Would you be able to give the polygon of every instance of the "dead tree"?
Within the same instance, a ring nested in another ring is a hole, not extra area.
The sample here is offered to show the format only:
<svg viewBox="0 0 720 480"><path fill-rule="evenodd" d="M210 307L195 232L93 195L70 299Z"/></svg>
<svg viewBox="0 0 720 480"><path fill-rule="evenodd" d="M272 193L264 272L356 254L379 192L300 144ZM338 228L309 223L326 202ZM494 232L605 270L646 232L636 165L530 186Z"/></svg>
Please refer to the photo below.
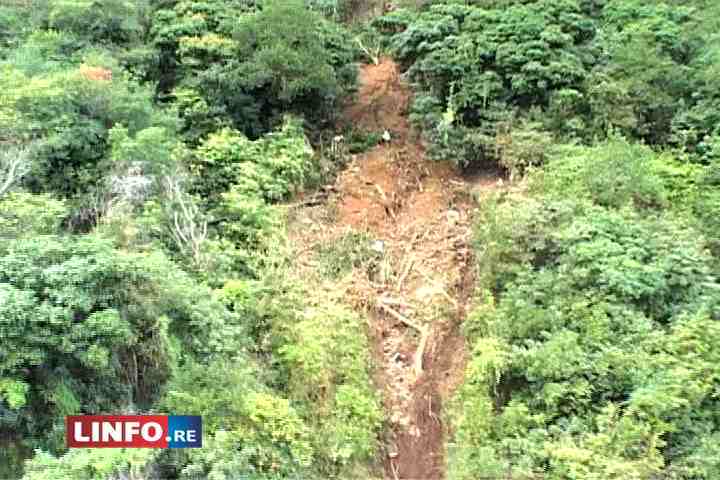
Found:
<svg viewBox="0 0 720 480"><path fill-rule="evenodd" d="M196 266L203 265L203 246L207 238L207 221L203 219L199 209L194 201L183 189L181 179L177 176L168 176L163 179L165 194L172 205L170 231L172 238L182 253L189 255Z"/></svg>
<svg viewBox="0 0 720 480"><path fill-rule="evenodd" d="M27 148L11 147L0 151L0 198L5 194L29 172L30 168L30 156Z"/></svg>

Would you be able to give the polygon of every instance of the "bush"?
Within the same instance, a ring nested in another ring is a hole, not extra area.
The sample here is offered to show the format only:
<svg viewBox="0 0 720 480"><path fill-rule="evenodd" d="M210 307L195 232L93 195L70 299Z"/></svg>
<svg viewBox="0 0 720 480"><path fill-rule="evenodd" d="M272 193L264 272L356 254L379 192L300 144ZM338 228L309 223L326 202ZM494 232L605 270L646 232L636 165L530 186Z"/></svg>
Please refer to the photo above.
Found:
<svg viewBox="0 0 720 480"><path fill-rule="evenodd" d="M143 1L113 0L55 0L49 12L47 27L52 30L72 32L85 38L92 43L104 42L120 45L126 45L140 38L143 32L142 25Z"/></svg>
<svg viewBox="0 0 720 480"><path fill-rule="evenodd" d="M360 319L344 307L327 300L317 303L302 289L271 277L261 282L231 282L222 290L226 299L240 315L253 325L252 337L262 359L273 362L278 376L272 380L296 404L299 413L309 427L309 439L315 452L314 465L326 475L337 475L368 460L376 450L376 438L382 417L379 401L372 388L369 372L368 344Z"/></svg>
<svg viewBox="0 0 720 480"><path fill-rule="evenodd" d="M408 66L408 76L417 82L423 93L414 104L415 119L420 121L434 146L436 157L453 159L461 166L482 166L483 162L500 160L494 155L493 143L499 126L511 116L514 109L527 110L533 107L546 108L559 93L581 89L593 62L593 53L586 48L595 31L594 23L583 13L579 2L569 0L561 2L512 2L497 6L465 5L455 2L435 2L414 14L406 11L394 12L378 22L380 28L391 33L391 45L398 58Z"/></svg>
<svg viewBox="0 0 720 480"><path fill-rule="evenodd" d="M4 70L0 77L3 90L0 97L3 101L0 110L0 130L6 131L11 138L34 138L43 140L36 152L36 161L27 183L33 192L51 192L63 197L70 198L93 192L112 164L108 161L109 131L114 125L121 124L126 127L129 137L149 127L173 128L173 116L160 113L153 108L151 91L126 78L116 77L109 70L86 66L77 70L71 70L30 78L17 71ZM95 78L95 73L110 77Z"/></svg>
<svg viewBox="0 0 720 480"><path fill-rule="evenodd" d="M313 166L312 159L312 151L304 135L299 121L288 117L280 130L254 141L249 140L238 131L224 130L210 136L198 149L193 171L199 181L195 191L204 198L212 200L233 188L236 193L255 200L276 201L284 199L291 193L300 189L310 178Z"/></svg>
<svg viewBox="0 0 720 480"><path fill-rule="evenodd" d="M199 141L221 125L229 125L251 138L256 138L276 127L285 113L294 113L305 117L314 128L330 125L339 100L355 83L356 70L352 63L357 53L344 29L310 10L299 0L266 2L261 10L255 7L255 1L212 1L200 3L185 1L177 2L172 9L162 9L157 12L154 33L156 43L162 52L172 77L161 78L161 89L181 99L181 113L193 141Z"/></svg>
<svg viewBox="0 0 720 480"><path fill-rule="evenodd" d="M349 273L352 269L365 265L374 260L379 260L380 253L372 249L372 238L366 234L360 233L350 232L328 245L319 246L317 256L320 272L331 278L336 278Z"/></svg>
<svg viewBox="0 0 720 480"><path fill-rule="evenodd" d="M488 292L482 305L469 315L466 325L474 347L465 382L453 408L457 434L450 447L450 479L489 474L534 475L542 472L546 478L646 478L666 473L683 478L690 471L699 478L712 478L717 467L713 461L699 466L691 451L710 438L704 426L718 424L716 400L711 393L719 371L710 367L717 337L699 332L715 330L720 313L720 283L710 269L711 261L701 238L689 225L670 218L647 217L631 210L613 211L601 207L537 198L495 204L477 221L478 264L495 266L482 268L481 285Z"/></svg>
<svg viewBox="0 0 720 480"><path fill-rule="evenodd" d="M14 238L26 237L59 233L61 222L67 213L67 207L65 202L55 199L48 195L34 195L26 193L12 193L0 199L0 235L0 239L6 242ZM0 254L6 248L3 244L0 248Z"/></svg>
<svg viewBox="0 0 720 480"><path fill-rule="evenodd" d="M592 147L576 145L563 145L550 150L546 167L542 172L538 172L537 188L556 198L581 198L606 207L619 208L630 203L640 208L659 208L667 205L667 192L660 177L656 171L656 165L671 161L669 156L658 154L646 146L631 143L621 138L611 138L610 140Z"/></svg>
<svg viewBox="0 0 720 480"><path fill-rule="evenodd" d="M34 458L26 463L25 474L21 480L55 480L59 479L90 480L116 478L128 475L132 477L144 475L153 458L157 456L157 451L144 449L74 449L61 456L56 457L46 452L38 450Z"/></svg>

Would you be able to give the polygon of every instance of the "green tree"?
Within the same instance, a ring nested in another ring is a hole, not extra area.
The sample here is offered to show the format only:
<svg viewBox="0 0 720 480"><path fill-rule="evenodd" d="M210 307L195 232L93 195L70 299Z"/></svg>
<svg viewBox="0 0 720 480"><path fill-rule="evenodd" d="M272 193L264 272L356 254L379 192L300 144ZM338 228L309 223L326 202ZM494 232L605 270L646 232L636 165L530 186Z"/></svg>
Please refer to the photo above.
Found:
<svg viewBox="0 0 720 480"><path fill-rule="evenodd" d="M213 0L202 2L179 2L171 9L162 9L156 13L154 36L163 59L174 74L161 80L160 88L176 97L189 136L196 140L224 126L234 127L254 139L280 123L285 113L292 112L311 118L313 125L326 123L346 90L355 84L355 69L351 64L356 52L343 29L329 22L310 10L300 1L282 2L278 1L266 2L259 10L253 2L243 1L225 2Z"/></svg>
<svg viewBox="0 0 720 480"><path fill-rule="evenodd" d="M117 251L110 242L92 236L78 237L39 236L5 242L0 250L0 334L4 340L0 350L1 410L14 415L0 417L11 421L10 427L29 433L48 431L65 415L106 411L135 405L148 407L159 395L176 362L177 342L187 351L200 356L231 349L239 332L232 315L206 291L158 254L130 254Z"/></svg>

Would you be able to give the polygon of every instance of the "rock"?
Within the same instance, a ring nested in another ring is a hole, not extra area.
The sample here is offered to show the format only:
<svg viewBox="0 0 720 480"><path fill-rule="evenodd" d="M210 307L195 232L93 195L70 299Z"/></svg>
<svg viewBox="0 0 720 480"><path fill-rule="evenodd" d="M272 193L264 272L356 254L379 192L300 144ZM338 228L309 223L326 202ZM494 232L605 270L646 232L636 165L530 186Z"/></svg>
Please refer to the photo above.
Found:
<svg viewBox="0 0 720 480"><path fill-rule="evenodd" d="M376 240L372 242L370 246L371 250L372 250L380 254L384 254L385 248L385 246L384 241L380 240Z"/></svg>

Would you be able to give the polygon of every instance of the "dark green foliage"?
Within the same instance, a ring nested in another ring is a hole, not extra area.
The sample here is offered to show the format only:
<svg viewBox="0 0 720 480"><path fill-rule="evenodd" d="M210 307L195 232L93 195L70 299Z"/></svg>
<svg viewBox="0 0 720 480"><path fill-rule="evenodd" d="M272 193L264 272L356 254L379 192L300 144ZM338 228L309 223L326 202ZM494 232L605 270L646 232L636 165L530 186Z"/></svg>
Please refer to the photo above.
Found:
<svg viewBox="0 0 720 480"><path fill-rule="evenodd" d="M232 322L233 317L219 304L212 301L204 290L160 255L129 254L116 251L110 242L91 236L76 238L70 237L41 236L5 242L0 250L0 334L4 340L0 365L3 419L12 423L3 425L36 434L61 420L62 415L106 411L135 404L147 406L159 395L175 361L171 338L177 338L187 351L201 355L225 351L238 333Z"/></svg>
<svg viewBox="0 0 720 480"><path fill-rule="evenodd" d="M655 144L668 142L673 117L683 108L687 98L691 97L691 84L692 70L688 64L695 53L694 39L686 33L694 12L692 8L673 6L662 3L649 5L645 2L609 2L604 11L603 19L606 25L598 45L610 57L600 70L613 84L624 90L625 100L632 108L635 119L630 130L634 135Z"/></svg>
<svg viewBox="0 0 720 480"><path fill-rule="evenodd" d="M460 427L452 467L458 479L470 473L505 472L509 461L516 475L546 470L549 478L614 478L614 468L640 479L661 472L663 450L671 472L687 472L692 448L718 426L717 403L712 394L720 373L712 366L716 334L700 334L702 330L716 331L720 316L720 284L710 268L711 260L696 232L669 219L644 218L630 211L615 211L538 199L503 203L481 218L479 233L480 264L503 265L494 271L484 268L483 286L493 291L497 300L478 309L467 322L476 348L466 384L458 400L470 408L459 416ZM699 478L712 478L717 467L713 461L696 471Z"/></svg>
<svg viewBox="0 0 720 480"><path fill-rule="evenodd" d="M548 106L556 92L571 92L581 88L595 59L591 51L583 47L593 38L595 27L592 21L584 16L579 3L568 0L562 2L541 1L506 5L496 8L485 8L452 2L437 2L413 17L402 11L392 14L380 22L381 28L402 26L403 30L392 37L392 45L399 58L409 66L409 74L428 95L419 98L415 105L415 119L420 122L436 146L436 156L450 158L462 166L481 163L487 158L493 159L492 144L497 128L513 110Z"/></svg>
<svg viewBox="0 0 720 480"><path fill-rule="evenodd" d="M382 132L365 131L358 129L352 129L345 134L348 153L355 154L366 152L379 144L382 138Z"/></svg>
<svg viewBox="0 0 720 480"><path fill-rule="evenodd" d="M148 127L168 128L171 133L174 128L172 115L166 115L153 109L151 91L124 77L122 73L95 67L82 66L77 68L30 78L18 71L5 70L0 78L3 88L0 121L0 129L12 138L36 140L34 168L27 180L30 189L37 192L51 192L67 198L89 193L97 189L105 175L115 167L108 161L109 131L113 126L124 125L131 136ZM97 78L98 74L112 76L112 79Z"/></svg>
<svg viewBox="0 0 720 480"><path fill-rule="evenodd" d="M7 475L18 475L16 465L31 452L17 446L41 447L23 469L27 480L164 476L175 478L281 478L343 478L346 472L362 472L374 453L382 414L368 374L369 355L361 318L327 299L313 300L290 283L281 207L273 205L318 182L317 160L305 134L333 126L335 111L355 83L357 49L344 27L314 12L301 2L237 0L175 1L15 0L0 7L0 148L5 148L0 176L21 151L30 172L15 180L0 202L0 438L11 434ZM166 453L117 450L63 450L62 416L74 413L148 412L161 409L172 413L203 414L206 427L203 451Z"/></svg>
<svg viewBox="0 0 720 480"><path fill-rule="evenodd" d="M719 469L710 446L720 422L716 392L720 373L714 366L720 311L720 277L707 247L714 247L714 238L700 233L714 227L690 216L684 221L666 210L670 198L685 217L711 191L694 183L712 177L711 171L655 153L649 148L613 138L592 148L570 145L553 148L543 170L531 175L532 196L487 201L476 225L479 283L484 297L464 325L474 351L465 382L453 410L458 428L450 459L451 479L489 473L524 475L544 473L546 479L631 478L711 479Z"/></svg>
<svg viewBox="0 0 720 480"><path fill-rule="evenodd" d="M170 10L160 10L156 15L155 39L175 77L161 79L161 88L177 97L189 137L197 139L223 126L231 126L254 138L276 126L286 111L306 116L315 127L328 120L342 95L355 83L355 71L351 63L356 54L346 33L338 26L330 23L308 9L299 1L265 3L261 9L254 8L254 2L221 2L215 0L204 2L179 2Z"/></svg>
<svg viewBox="0 0 720 480"><path fill-rule="evenodd" d="M610 0L601 2L548 1L514 2L431 2L417 11L400 10L374 21L378 28L387 34L397 56L403 61L420 91L415 103L413 118L431 142L431 153L439 158L452 160L464 167L502 162L494 148L497 137L538 121L536 128L558 136L587 142L606 136L612 129L654 145L679 145L695 154L704 154L706 137L714 134L719 116L716 84L718 59L717 6L698 1L681 6L663 1Z"/></svg>
<svg viewBox="0 0 720 480"><path fill-rule="evenodd" d="M56 0L49 2L51 6L48 13L47 24L48 29L75 33L93 43L103 43L119 45L127 45L139 39L143 33L142 18L145 6L143 0Z"/></svg>

